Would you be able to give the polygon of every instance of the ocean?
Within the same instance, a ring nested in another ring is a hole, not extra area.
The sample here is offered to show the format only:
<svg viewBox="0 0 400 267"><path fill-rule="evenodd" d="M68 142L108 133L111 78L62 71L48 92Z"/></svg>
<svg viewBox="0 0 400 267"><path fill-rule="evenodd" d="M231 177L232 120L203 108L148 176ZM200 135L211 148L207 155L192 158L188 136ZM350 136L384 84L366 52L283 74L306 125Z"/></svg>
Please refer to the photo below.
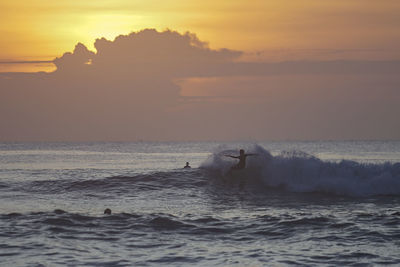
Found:
<svg viewBox="0 0 400 267"><path fill-rule="evenodd" d="M337 141L311 142L123 142L61 143L0 143L0 266L293 266L353 266L400 265L400 141ZM226 155L238 156L240 148L253 155L247 157L245 169L237 170L230 169L239 161ZM192 168L182 169L187 161ZM111 214L103 214L106 208L111 209Z"/></svg>

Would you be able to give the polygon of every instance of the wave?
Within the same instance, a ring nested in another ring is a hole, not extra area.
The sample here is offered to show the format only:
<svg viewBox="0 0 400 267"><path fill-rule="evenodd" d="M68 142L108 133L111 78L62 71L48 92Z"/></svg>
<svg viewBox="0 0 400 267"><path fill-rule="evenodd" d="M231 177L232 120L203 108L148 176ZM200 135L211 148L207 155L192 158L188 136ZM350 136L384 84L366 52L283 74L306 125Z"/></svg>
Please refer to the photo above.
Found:
<svg viewBox="0 0 400 267"><path fill-rule="evenodd" d="M82 192L117 194L126 193L137 191L157 190L169 188L184 188L188 187L201 186L205 184L204 176L202 179L198 169L193 169L189 170L174 170L166 172L154 172L150 173L121 176L115 176L102 178L84 179L78 177L53 180L37 180L28 182L28 184L24 182L13 185L13 189L19 191L23 191L31 193L37 193L56 194L68 192Z"/></svg>
<svg viewBox="0 0 400 267"><path fill-rule="evenodd" d="M5 223L14 224L17 220L21 228L25 226L30 230L33 224L38 232L47 231L57 234L86 234L95 233L94 236L99 236L107 240L113 237L107 234L117 235L124 235L127 233L144 235L150 231L176 231L180 233L195 234L209 234L226 233L236 230L235 226L218 218L187 215L182 217L178 217L167 213L114 213L111 215L106 215L101 213L97 215L87 215L76 213L72 213L58 209L51 212L14 213L6 214L0 214L0 220ZM27 233L11 232L3 234L9 237L25 235L35 234L29 230Z"/></svg>
<svg viewBox="0 0 400 267"><path fill-rule="evenodd" d="M348 233L355 238L365 238L378 237L387 240L398 240L399 234L378 233L373 229L368 229L359 225L360 221L367 223L378 223L390 227L398 224L398 216L388 213L378 213L374 212L366 213L367 221L361 220L356 215L351 222L333 215L322 216L324 215L314 216L310 214L299 214L290 216L286 214L262 215L254 216L250 221L237 220L237 218L228 218L219 216L183 214L179 216L167 213L114 213L107 215L100 213L96 215L73 213L62 210L54 210L54 211L23 213L0 214L0 220L4 225L11 226L16 224L25 231L4 231L0 236L10 238L35 236L48 232L54 234L61 235L65 238L71 238L71 235L78 239L90 239L110 241L116 238L124 238L128 235L135 238L145 236L152 232L172 232L194 236L225 235L225 238L255 238L259 236L267 236L272 239L288 238L306 229L347 229ZM234 234L229 237L225 234Z"/></svg>
<svg viewBox="0 0 400 267"><path fill-rule="evenodd" d="M246 153L253 153L257 155L247 158L247 165L245 169L241 170L231 170L231 167L235 164L234 160L224 156L229 155L238 154L238 151L227 150L221 149L217 151L206 161L200 167L226 180L240 180L248 186L258 187L261 185L271 188L277 188L292 192L315 192L351 196L400 195L400 163L365 164L347 160L343 160L339 162L327 162L306 153L299 151L282 152L279 156L272 156L270 152L258 145L254 145L246 149Z"/></svg>
<svg viewBox="0 0 400 267"><path fill-rule="evenodd" d="M81 178L77 177L49 180L38 180L20 183L0 184L0 189L4 188L32 193L58 194L68 192L83 192L108 197L112 195L118 196L122 194L140 191L161 190L168 188L173 189L185 189L211 187L211 192L227 189L232 189L232 185L239 184L241 188L264 194L277 190L281 191L301 193L324 193L356 197L385 195L400 196L400 163L384 163L368 164L345 160L338 162L328 162L300 151L283 152L279 155L275 156L257 144L246 148L246 153L252 153L257 155L248 157L246 168L241 170L230 170L237 163L237 159L226 157L226 155L238 155L238 150L229 150L221 148L214 152L198 169L194 168L189 170L178 169L169 171L157 172L89 179L85 176Z"/></svg>

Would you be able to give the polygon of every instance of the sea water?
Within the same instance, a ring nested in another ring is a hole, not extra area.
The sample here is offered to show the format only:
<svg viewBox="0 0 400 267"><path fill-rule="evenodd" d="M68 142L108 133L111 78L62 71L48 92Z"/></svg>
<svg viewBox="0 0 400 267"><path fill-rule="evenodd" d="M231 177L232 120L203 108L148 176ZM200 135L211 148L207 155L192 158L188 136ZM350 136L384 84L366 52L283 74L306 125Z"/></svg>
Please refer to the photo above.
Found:
<svg viewBox="0 0 400 267"><path fill-rule="evenodd" d="M0 266L7 266L205 266L279 266L292 265L315 266L337 266L400 265L400 141L359 141L333 142L229 142L153 143L149 142L123 143L0 143ZM226 155L238 156L239 148L256 155L247 157L247 167L242 170L230 170L238 161ZM192 169L182 169L186 162L190 162ZM103 214L106 208L112 209L111 215Z"/></svg>

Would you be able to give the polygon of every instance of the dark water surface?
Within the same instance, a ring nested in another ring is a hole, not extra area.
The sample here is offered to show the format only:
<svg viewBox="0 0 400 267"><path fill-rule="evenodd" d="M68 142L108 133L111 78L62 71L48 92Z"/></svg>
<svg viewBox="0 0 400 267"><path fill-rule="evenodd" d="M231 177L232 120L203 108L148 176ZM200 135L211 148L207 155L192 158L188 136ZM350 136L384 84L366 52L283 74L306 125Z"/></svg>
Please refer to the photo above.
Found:
<svg viewBox="0 0 400 267"><path fill-rule="evenodd" d="M400 265L400 153L400 142L274 142L255 145L242 143L28 143L0 144L0 266L157 266L161 265L180 266L235 266L277 266L281 265L334 266ZM232 172L229 168L237 162L223 155L237 155L239 147L257 155L248 158L246 169ZM182 169L188 160L193 168L189 170ZM111 215L102 214L105 208L113 210Z"/></svg>

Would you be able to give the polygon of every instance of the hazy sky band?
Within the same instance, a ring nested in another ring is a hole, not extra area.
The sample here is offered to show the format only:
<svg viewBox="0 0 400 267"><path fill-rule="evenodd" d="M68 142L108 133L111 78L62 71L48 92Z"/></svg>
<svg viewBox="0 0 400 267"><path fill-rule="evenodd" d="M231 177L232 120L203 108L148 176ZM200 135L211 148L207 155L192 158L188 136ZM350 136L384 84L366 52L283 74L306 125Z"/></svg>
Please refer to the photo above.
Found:
<svg viewBox="0 0 400 267"><path fill-rule="evenodd" d="M399 61L354 60L263 62L237 61L243 55L240 51L228 49L211 49L194 34L169 31L160 32L149 29L127 35L122 35L114 40L98 39L95 44L96 49L92 51L82 44L77 44L73 51L64 53L53 61L57 68L56 72L31 74L15 73L0 74L0 121L2 126L0 141L132 141L139 140L162 141L217 140L287 140L400 139L400 126L397 122L400 111L400 89Z"/></svg>

